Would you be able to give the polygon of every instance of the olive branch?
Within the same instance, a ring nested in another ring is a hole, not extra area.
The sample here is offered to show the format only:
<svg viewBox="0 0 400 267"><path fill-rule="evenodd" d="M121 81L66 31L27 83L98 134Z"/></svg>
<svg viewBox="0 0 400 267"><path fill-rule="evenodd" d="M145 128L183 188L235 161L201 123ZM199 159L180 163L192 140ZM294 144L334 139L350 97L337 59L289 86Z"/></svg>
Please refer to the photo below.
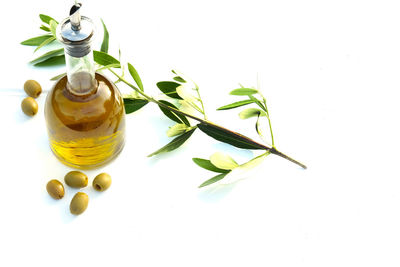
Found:
<svg viewBox="0 0 400 267"><path fill-rule="evenodd" d="M144 86L138 73L131 63L121 65L121 51L119 51L119 61L108 53L109 41L109 33L103 21L102 22L104 33L100 51L94 50L93 54L97 72L107 70L116 77L115 83L123 83L133 89L132 94L124 97L124 103L126 114L136 112L151 102L157 105L164 115L176 123L167 132L167 136L174 137L169 143L147 156L153 157L158 154L172 151L183 145L197 129L214 139L241 149L254 150L262 150L261 154L244 163L239 164L229 155L219 152L212 154L209 159L193 158L193 162L202 168L218 174L202 183L199 187L203 187L220 181L235 169L249 169L261 163L268 155L273 154L290 161L305 169L305 165L283 153L278 150L275 145L270 116L265 98L259 89L241 86L231 91L230 95L245 97L245 99L220 107L216 110L228 110L250 105L254 106L243 110L238 115L242 119L256 118L255 129L263 141L267 144L261 125L263 119L267 119L271 141L271 145L263 144L241 134L227 129L208 120L206 114L198 85L192 80L176 70L172 70L173 81L162 81L155 84L158 88L169 101L162 99L157 99L145 93ZM43 23L39 28L47 33L21 42L21 45L36 46L35 52L53 42L60 44L56 39L55 32L58 22L49 16L40 13L40 18ZM62 47L47 52L29 62L38 67L60 65L65 64L64 50ZM126 77L126 68L134 83L130 82ZM64 73L50 79L57 80L66 74Z"/></svg>

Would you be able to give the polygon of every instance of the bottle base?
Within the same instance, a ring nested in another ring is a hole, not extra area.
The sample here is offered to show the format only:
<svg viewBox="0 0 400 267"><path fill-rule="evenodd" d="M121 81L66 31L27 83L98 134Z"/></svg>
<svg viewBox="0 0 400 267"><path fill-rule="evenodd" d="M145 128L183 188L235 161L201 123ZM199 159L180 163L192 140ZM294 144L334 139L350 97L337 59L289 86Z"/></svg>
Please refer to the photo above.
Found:
<svg viewBox="0 0 400 267"><path fill-rule="evenodd" d="M79 155L76 155L76 148L71 150L75 155L72 161L63 156L59 153L60 145L51 144L50 147L53 153L59 161L65 165L78 169L84 170L95 169L103 166L115 160L122 151L124 147L125 143L121 142L118 148L109 156L105 158L100 160L97 158L89 158L86 153L84 157L79 157Z"/></svg>

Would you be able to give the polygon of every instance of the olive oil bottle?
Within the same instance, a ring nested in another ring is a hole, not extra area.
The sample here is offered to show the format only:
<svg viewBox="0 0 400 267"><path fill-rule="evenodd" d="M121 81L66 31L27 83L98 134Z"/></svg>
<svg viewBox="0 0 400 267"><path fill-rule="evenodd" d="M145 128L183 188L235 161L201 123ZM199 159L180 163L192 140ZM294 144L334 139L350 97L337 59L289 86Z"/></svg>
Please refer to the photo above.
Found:
<svg viewBox="0 0 400 267"><path fill-rule="evenodd" d="M123 100L120 93L114 84L102 74L95 72L91 42L94 32L94 25L90 19L79 14L81 4L75 4L70 11L70 16L60 23L57 29L57 37L64 45L67 73L64 77L58 80L47 96L45 107L45 116L51 149L60 161L70 166L84 169L98 167L114 159L121 151L124 145L125 127L125 114Z"/></svg>

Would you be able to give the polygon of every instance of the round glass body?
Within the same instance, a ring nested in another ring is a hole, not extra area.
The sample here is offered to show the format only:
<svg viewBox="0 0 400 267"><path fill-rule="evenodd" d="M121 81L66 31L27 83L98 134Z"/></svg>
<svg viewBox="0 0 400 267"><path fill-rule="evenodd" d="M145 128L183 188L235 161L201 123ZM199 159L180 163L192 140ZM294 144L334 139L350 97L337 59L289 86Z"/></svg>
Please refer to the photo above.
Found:
<svg viewBox="0 0 400 267"><path fill-rule="evenodd" d="M124 145L125 129L125 113L123 100L119 91L113 83L101 74L96 72L93 87L84 94L77 94L69 88L67 76L62 77L48 94L46 99L45 110L45 116L50 144L52 151L60 161L72 167L84 169L97 167L105 164L115 158L121 151ZM77 79L79 79L79 73L75 73Z"/></svg>

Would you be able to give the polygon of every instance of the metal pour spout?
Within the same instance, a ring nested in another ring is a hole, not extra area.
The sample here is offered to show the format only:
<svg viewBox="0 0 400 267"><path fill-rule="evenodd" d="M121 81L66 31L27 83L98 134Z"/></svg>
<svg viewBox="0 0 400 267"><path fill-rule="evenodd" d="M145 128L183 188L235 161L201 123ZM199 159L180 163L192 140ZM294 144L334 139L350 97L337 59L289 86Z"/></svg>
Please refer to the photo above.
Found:
<svg viewBox="0 0 400 267"><path fill-rule="evenodd" d="M82 57L90 53L91 49L91 41L94 34L94 24L88 17L82 16L81 17L80 10L83 4L79 3L75 3L70 10L70 16L63 20L59 25L57 29L57 39L65 45L65 50L66 54L75 57Z"/></svg>
<svg viewBox="0 0 400 267"><path fill-rule="evenodd" d="M82 5L81 3L75 3L72 7L70 11L70 15L71 29L74 31L79 31L81 28L81 16L79 11Z"/></svg>

